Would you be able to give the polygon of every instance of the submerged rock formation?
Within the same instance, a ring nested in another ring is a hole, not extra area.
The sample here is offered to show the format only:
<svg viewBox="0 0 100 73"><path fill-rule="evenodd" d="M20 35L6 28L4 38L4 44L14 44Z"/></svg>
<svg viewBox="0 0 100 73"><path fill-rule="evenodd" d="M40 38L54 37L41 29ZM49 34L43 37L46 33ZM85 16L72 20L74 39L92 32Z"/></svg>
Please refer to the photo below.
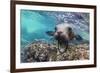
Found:
<svg viewBox="0 0 100 73"><path fill-rule="evenodd" d="M34 42L28 45L23 48L24 49L22 53L21 54L21 62L25 63L32 62L41 62L56 61L63 61L78 60L84 60L89 59L89 44L85 43L74 45L70 45L67 50L63 52L64 53L59 52L58 47L58 45L54 43L55 44L50 44L49 42L49 44L45 42L41 41L37 41L35 42Z"/></svg>

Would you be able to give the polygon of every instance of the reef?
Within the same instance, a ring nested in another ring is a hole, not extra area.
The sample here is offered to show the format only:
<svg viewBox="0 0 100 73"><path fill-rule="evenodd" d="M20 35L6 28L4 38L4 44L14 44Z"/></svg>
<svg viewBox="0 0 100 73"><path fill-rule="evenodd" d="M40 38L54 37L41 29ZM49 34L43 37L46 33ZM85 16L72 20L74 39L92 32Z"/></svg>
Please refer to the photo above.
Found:
<svg viewBox="0 0 100 73"><path fill-rule="evenodd" d="M89 58L89 43L84 42L86 43L74 44L69 45L67 49L66 50L60 47L58 50L58 47L57 42L52 43L48 43L40 40L41 41L35 41L21 48L22 49L24 50L21 50L21 62L24 63L34 62L32 63L37 62L41 62L56 61L66 61L81 60L88 60ZM63 52L60 51L64 50L63 51Z"/></svg>

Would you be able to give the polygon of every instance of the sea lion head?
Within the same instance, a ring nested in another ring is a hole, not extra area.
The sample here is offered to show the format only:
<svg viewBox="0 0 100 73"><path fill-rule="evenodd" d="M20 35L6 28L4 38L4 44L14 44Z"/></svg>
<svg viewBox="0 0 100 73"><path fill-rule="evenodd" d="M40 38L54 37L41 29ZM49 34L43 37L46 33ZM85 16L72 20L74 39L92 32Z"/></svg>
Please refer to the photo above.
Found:
<svg viewBox="0 0 100 73"><path fill-rule="evenodd" d="M55 30L55 31L54 35L57 40L70 40L74 39L74 34L73 29L70 24L64 23L62 24L60 24L56 25Z"/></svg>

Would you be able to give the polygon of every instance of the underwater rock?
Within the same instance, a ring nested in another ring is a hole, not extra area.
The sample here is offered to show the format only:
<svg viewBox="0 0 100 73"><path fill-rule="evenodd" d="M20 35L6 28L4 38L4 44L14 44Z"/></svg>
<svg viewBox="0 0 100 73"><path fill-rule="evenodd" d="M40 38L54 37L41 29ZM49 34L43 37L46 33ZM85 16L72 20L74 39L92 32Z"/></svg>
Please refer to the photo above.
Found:
<svg viewBox="0 0 100 73"><path fill-rule="evenodd" d="M89 44L88 43L75 45L69 45L68 49L66 50L65 50L61 48L60 49L59 47L60 51L59 53L58 46L57 44L52 44L42 41L35 41L37 42L33 42L30 44L25 46L23 51L21 53L21 62L25 63L32 62L41 62L56 61L61 61L76 60L82 60L89 59Z"/></svg>

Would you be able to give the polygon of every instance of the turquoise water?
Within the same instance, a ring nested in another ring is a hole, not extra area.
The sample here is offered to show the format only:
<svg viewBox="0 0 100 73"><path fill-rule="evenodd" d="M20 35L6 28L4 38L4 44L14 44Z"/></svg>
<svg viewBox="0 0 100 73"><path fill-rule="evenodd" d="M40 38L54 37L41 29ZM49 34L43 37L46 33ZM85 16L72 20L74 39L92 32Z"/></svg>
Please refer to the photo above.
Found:
<svg viewBox="0 0 100 73"><path fill-rule="evenodd" d="M21 19L20 21L21 25L20 23L21 29L20 27L21 31L21 44L22 46L32 42L33 41L37 39L43 39L49 42L53 40L50 39L54 37L52 37L47 35L46 32L49 31L54 31L54 29L57 24L66 22L66 21L73 24L76 28L75 28L76 33L77 33L82 37L87 40L89 40L89 14L87 13L83 13L67 12L60 12L50 11L52 12L48 11L44 11L28 10L22 10L20 11ZM80 25L80 23L82 23L85 25ZM77 28L78 26L79 28L78 30ZM77 22L78 20L78 24ZM85 20L86 19L88 20ZM84 27L85 26L87 27Z"/></svg>

